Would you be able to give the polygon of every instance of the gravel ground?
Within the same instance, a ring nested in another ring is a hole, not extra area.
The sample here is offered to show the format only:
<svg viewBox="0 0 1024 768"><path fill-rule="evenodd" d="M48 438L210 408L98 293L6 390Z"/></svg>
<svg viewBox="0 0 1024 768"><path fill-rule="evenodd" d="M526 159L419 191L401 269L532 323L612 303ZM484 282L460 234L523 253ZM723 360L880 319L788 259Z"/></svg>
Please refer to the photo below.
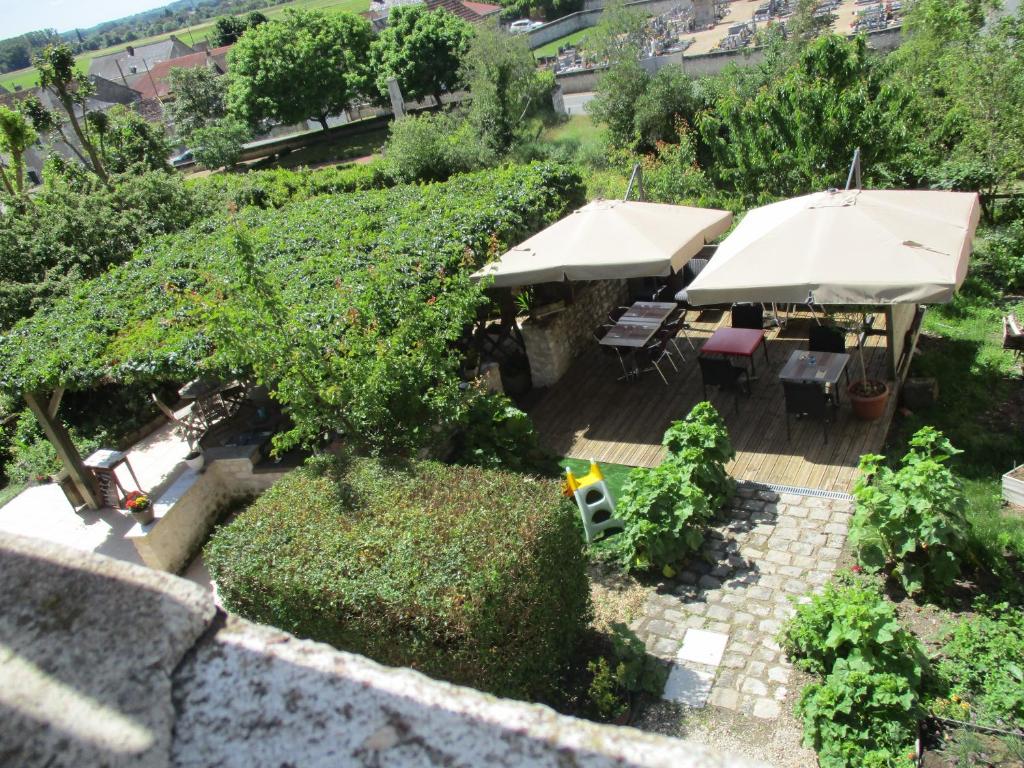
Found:
<svg viewBox="0 0 1024 768"><path fill-rule="evenodd" d="M783 713L779 718L770 721L746 716L726 709L710 706L700 709L691 709L675 703L662 701L650 704L631 725L635 727L712 747L726 754L736 754L762 762L774 768L817 768L816 753L802 747L802 726L791 713L797 693L791 693L784 705ZM798 692L809 679L797 670L793 670L791 689Z"/></svg>

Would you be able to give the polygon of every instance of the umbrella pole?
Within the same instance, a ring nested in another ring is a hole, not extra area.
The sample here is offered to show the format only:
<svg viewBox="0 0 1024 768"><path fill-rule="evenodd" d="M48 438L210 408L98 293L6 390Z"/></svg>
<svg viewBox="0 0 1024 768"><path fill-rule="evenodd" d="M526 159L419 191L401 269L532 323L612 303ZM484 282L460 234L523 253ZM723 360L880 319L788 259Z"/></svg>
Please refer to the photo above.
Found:
<svg viewBox="0 0 1024 768"><path fill-rule="evenodd" d="M851 183L855 178L857 190L861 189L861 151L859 147L855 149L846 184L845 189L850 191Z"/></svg>

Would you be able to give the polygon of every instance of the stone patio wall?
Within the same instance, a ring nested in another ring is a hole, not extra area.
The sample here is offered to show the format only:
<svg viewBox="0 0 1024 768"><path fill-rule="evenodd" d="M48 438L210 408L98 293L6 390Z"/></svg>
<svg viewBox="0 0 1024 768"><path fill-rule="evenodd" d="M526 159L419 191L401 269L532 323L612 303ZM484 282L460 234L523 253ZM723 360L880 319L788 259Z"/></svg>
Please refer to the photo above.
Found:
<svg viewBox="0 0 1024 768"><path fill-rule="evenodd" d="M217 611L209 591L182 579L128 563L42 541L1 534L0 543L0 675L0 751L6 763L24 768L65 766L275 768L288 765L310 768L345 766L660 766L676 768L751 768L759 764L695 744L558 715L547 707L502 699L428 678L412 670L392 668Z"/></svg>
<svg viewBox="0 0 1024 768"><path fill-rule="evenodd" d="M580 285L575 292L574 301L562 311L539 320L529 319L522 323L521 329L530 365L533 387L545 387L553 385L566 373L575 357L594 342L592 333L603 322L607 322L607 315L614 307L625 303L628 298L628 286L625 280L595 281Z"/></svg>

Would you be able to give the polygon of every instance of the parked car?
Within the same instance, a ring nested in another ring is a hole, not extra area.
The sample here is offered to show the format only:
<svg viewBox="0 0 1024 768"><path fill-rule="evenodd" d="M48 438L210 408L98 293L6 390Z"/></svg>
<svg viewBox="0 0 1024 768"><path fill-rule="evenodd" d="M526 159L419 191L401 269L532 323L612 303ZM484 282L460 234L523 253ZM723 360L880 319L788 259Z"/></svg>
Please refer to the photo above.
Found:
<svg viewBox="0 0 1024 768"><path fill-rule="evenodd" d="M193 164L195 160L193 152L190 148L171 158L169 162L174 167L181 167Z"/></svg>
<svg viewBox="0 0 1024 768"><path fill-rule="evenodd" d="M510 32L514 34L523 34L528 32L535 28L544 25L540 22L536 22L528 19L521 19L511 23L509 29Z"/></svg>

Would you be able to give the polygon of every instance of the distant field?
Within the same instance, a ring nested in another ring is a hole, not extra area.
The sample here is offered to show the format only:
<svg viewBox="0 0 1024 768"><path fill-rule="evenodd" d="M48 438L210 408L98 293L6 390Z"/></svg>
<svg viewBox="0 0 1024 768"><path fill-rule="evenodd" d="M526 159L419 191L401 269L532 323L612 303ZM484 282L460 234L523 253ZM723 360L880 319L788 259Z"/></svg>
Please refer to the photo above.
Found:
<svg viewBox="0 0 1024 768"><path fill-rule="evenodd" d="M580 42L590 29L583 29L552 41L538 48L533 50L534 56L555 56L558 52L559 47Z"/></svg>
<svg viewBox="0 0 1024 768"><path fill-rule="evenodd" d="M286 8L294 8L310 10L320 10L331 13L350 12L359 13L369 9L369 0L293 0L261 11L270 18L280 15ZM174 31L136 40L129 44L137 46L162 40L174 35L190 45L201 41L207 37L214 24L214 20L207 20L202 23ZM11 91L16 84L28 89L36 84L36 73L33 67L0 75L0 84ZM117 50L121 50L130 43L88 52L76 57L80 67L85 72L88 68L88 63L95 57L105 55Z"/></svg>

